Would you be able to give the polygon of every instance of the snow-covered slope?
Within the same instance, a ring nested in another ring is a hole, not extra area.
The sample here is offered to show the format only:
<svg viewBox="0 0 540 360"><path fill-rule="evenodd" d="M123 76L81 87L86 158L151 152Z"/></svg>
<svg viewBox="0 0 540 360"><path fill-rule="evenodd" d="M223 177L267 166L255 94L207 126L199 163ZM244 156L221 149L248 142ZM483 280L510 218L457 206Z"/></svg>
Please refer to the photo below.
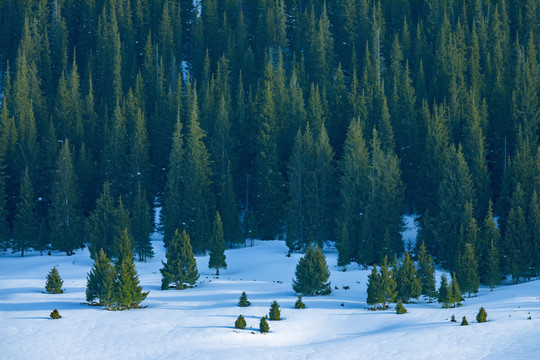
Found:
<svg viewBox="0 0 540 360"><path fill-rule="evenodd" d="M18 257L14 255L0 254L0 359L234 359L245 358L268 359L449 359L476 359L480 358L515 359L531 359L540 357L540 280L514 286L502 286L492 292L482 287L477 297L465 301L462 307L455 309L441 309L438 304L422 302L406 305L409 313L397 316L393 310L372 312L365 308L367 271L351 265L344 273L336 268L337 253L333 250L325 251L331 269L332 295L323 297L304 297L308 309L293 310L296 297L291 287L295 267L301 255L293 254L289 259L284 241L255 242L255 246L226 252L228 267L217 279L207 267L208 257L197 257L201 277L195 289L161 291L159 270L165 252L158 236L153 242L157 256L148 263L137 263L141 284L150 293L143 309L119 312L112 312L82 304L85 299L86 276L92 265L86 249L69 258L63 255ZM55 264L64 280L65 294L51 295L43 293L46 275ZM280 304L283 321L270 323L270 334L263 335L258 332L259 318L268 313L272 300ZM488 323L478 325L474 319L481 305L488 312ZM246 291L253 306L243 309L236 305L242 291ZM247 330L234 330L234 322L239 314L245 315ZM459 321L465 315L471 325L464 327L448 322L453 313ZM56 308L63 317L59 320L49 320L49 313Z"/></svg>

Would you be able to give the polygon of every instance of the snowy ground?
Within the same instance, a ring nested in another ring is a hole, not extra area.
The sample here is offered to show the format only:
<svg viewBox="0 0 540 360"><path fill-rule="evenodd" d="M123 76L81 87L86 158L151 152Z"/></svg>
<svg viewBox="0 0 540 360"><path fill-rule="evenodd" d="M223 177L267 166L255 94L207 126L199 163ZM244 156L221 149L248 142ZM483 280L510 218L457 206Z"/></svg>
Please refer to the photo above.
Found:
<svg viewBox="0 0 540 360"><path fill-rule="evenodd" d="M367 271L351 265L344 273L336 268L337 252L331 249L325 251L331 269L332 295L323 297L305 297L306 310L293 309L296 297L291 287L295 267L301 255L285 256L287 249L283 241L255 242L255 246L226 252L228 267L217 279L207 267L208 257L197 257L201 277L195 289L161 291L159 269L165 252L158 236L153 241L157 256L148 263L137 263L141 284L150 293L143 309L120 312L112 312L82 304L85 299L86 275L93 264L86 250L69 257L59 254L41 257L37 253L23 258L9 254L0 254L0 359L234 359L245 358L268 359L480 359L527 359L540 358L540 280L514 286L501 286L492 292L482 287L477 297L465 301L462 307L455 309L441 309L437 303L428 304L424 301L407 305L408 314L397 315L392 310L372 312L365 308ZM64 280L64 295L44 294L45 276L54 264ZM263 335L258 332L259 318L268 313L272 300L277 300L281 307L282 322L270 322L270 333ZM253 306L243 309L236 305L242 291L246 291ZM474 317L482 305L488 313L488 323L477 324ZM245 315L247 330L234 330L234 322L239 314ZM459 320L466 315L470 325L463 327L449 321L452 314ZM63 317L59 320L49 320L49 314L55 307Z"/></svg>

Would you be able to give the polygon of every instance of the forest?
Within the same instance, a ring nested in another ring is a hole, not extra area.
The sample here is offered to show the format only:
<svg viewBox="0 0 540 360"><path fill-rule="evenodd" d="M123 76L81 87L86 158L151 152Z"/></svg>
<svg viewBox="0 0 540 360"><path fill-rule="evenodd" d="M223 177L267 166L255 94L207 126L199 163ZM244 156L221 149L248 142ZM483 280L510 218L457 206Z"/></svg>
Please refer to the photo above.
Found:
<svg viewBox="0 0 540 360"><path fill-rule="evenodd" d="M122 237L129 236L140 262L152 256L150 235L157 227L168 247L177 231L189 234L194 253L201 254L210 249L214 221L220 216L227 248L244 246L246 239L285 239L290 254L332 240L339 251L338 265L373 265L414 250L402 242L403 214L416 214L420 241L440 266L455 273L475 262L482 284L494 285L506 274L516 283L540 273L540 65L540 3L536 0L188 0L0 0L0 251L60 251L69 255L86 245L95 259L101 249L110 259L120 257Z"/></svg>

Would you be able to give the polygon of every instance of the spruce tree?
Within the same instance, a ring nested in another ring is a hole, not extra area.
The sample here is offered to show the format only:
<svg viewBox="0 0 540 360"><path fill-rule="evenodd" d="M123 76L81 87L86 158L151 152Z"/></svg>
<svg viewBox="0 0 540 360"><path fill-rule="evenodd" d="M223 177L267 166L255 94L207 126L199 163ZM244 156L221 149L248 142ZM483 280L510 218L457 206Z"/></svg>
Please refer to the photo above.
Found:
<svg viewBox="0 0 540 360"><path fill-rule="evenodd" d="M473 245L466 243L464 251L460 258L460 263L458 275L461 290L468 293L468 297L471 297L471 293L477 293L479 285L478 268Z"/></svg>
<svg viewBox="0 0 540 360"><path fill-rule="evenodd" d="M416 268L410 257L408 252L405 252L405 256L404 260L402 264L399 268L397 272L397 290L398 298L402 300L406 303L408 303L410 298L418 298L421 293L421 281L416 275Z"/></svg>
<svg viewBox="0 0 540 360"><path fill-rule="evenodd" d="M266 317L262 317L260 321L259 328L261 333L268 333L269 331L269 326L266 320Z"/></svg>
<svg viewBox="0 0 540 360"><path fill-rule="evenodd" d="M246 325L246 323L245 318L241 315L240 314L235 322L235 328L238 329L245 329Z"/></svg>
<svg viewBox="0 0 540 360"><path fill-rule="evenodd" d="M454 306L459 305L459 303L462 299L462 295L460 289L455 273L452 274L452 279L451 283L449 287L450 291L449 292L449 296L450 304L451 302Z"/></svg>
<svg viewBox="0 0 540 360"><path fill-rule="evenodd" d="M53 248L64 252L68 255L72 255L75 249L79 248L82 244L81 234L82 226L82 214L79 208L79 193L76 184L76 176L68 140L66 139L62 145L57 163L57 167L52 192L52 203L49 211L51 234L51 239Z"/></svg>
<svg viewBox="0 0 540 360"><path fill-rule="evenodd" d="M478 265L478 271L481 283L489 285L491 289L500 282L500 273L499 256L497 246L500 241L500 233L494 220L491 201L489 201L488 210L481 230Z"/></svg>
<svg viewBox="0 0 540 360"><path fill-rule="evenodd" d="M484 308L482 307L481 307L477 315L476 314L476 319L478 323L482 323L487 321L487 314Z"/></svg>
<svg viewBox="0 0 540 360"><path fill-rule="evenodd" d="M139 182L132 212L132 233L134 240L136 252L138 256L139 261L146 261L154 256L152 244L150 236L152 232L152 224L150 216L150 209L147 198L146 192L141 187L141 183Z"/></svg>
<svg viewBox="0 0 540 360"><path fill-rule="evenodd" d="M176 290L181 290L193 285L199 277L196 261L193 255L190 239L185 230L180 234L177 230L172 238L166 253L167 262L162 262L164 267L160 270L162 274L162 289L164 290L168 289L170 283L175 283Z"/></svg>
<svg viewBox="0 0 540 360"><path fill-rule="evenodd" d="M57 309L55 309L51 312L50 317L52 319L60 319L62 317L59 313Z"/></svg>
<svg viewBox="0 0 540 360"><path fill-rule="evenodd" d="M239 299L238 306L243 307L247 307L251 305L251 301L250 303L247 298L247 294L244 292L243 291Z"/></svg>
<svg viewBox="0 0 540 360"><path fill-rule="evenodd" d="M103 186L103 190L96 202L95 208L86 220L86 235L89 246L89 250L92 258L95 259L98 252L102 249L108 257L113 256L115 251L114 245L115 243L115 237L118 235L117 230L118 218L114 200L111 194L109 183L105 182Z"/></svg>
<svg viewBox="0 0 540 360"><path fill-rule="evenodd" d="M440 286L439 286L437 302L442 303L442 307L446 308L450 307L453 302L451 298L451 289L449 286L447 277L445 273L441 276Z"/></svg>
<svg viewBox="0 0 540 360"><path fill-rule="evenodd" d="M371 272L368 276L367 291L367 296L366 303L373 306L376 311L378 305L383 303L384 299L382 285L381 276L378 272L376 267L374 265Z"/></svg>
<svg viewBox="0 0 540 360"><path fill-rule="evenodd" d="M295 309L305 309L306 307L302 300L302 295L298 295L298 298L296 302L295 303Z"/></svg>
<svg viewBox="0 0 540 360"><path fill-rule="evenodd" d="M15 218L13 222L13 251L20 251L23 257L25 251L33 247L34 243L38 237L38 220L36 210L36 205L34 197L34 192L29 173L27 168L24 173L20 187L19 198L17 205Z"/></svg>
<svg viewBox="0 0 540 360"><path fill-rule="evenodd" d="M420 245L417 257L418 259L418 270L417 275L420 279L421 285L421 294L427 296L429 301L433 298L437 296L435 285L435 275L434 270L433 261L430 255L429 256L423 240Z"/></svg>
<svg viewBox="0 0 540 360"><path fill-rule="evenodd" d="M276 302L278 301L273 301L270 308L269 315L269 320L273 321L277 321L281 320L280 315L279 304Z"/></svg>
<svg viewBox="0 0 540 360"><path fill-rule="evenodd" d="M115 295L114 290L115 284L116 270L109 259L107 257L103 249L100 249L97 255L96 254L94 265L87 277L86 298L87 302L92 303L97 299L99 304L108 308L112 305L115 300Z"/></svg>
<svg viewBox="0 0 540 360"><path fill-rule="evenodd" d="M400 298L397 302L396 307L396 313L399 314L403 314L407 312L407 311L403 305L403 304Z"/></svg>
<svg viewBox="0 0 540 360"><path fill-rule="evenodd" d="M463 326L469 325L468 324L468 322L465 316L463 316L462 321L460 325Z"/></svg>
<svg viewBox="0 0 540 360"><path fill-rule="evenodd" d="M212 268L216 270L216 276L219 276L219 269L221 268L225 269L227 268L225 252L225 242L222 223L220 214L216 211L216 218L213 225L212 238L210 244L209 268Z"/></svg>
<svg viewBox="0 0 540 360"><path fill-rule="evenodd" d="M305 257L301 258L296 268L295 275L296 279L293 280L293 289L296 293L304 295L308 294L312 296L318 295L326 295L330 294L331 290L329 279L330 275L326 259L319 247L312 248L310 245L306 250Z"/></svg>
<svg viewBox="0 0 540 360"><path fill-rule="evenodd" d="M121 251L123 254L121 257L121 261L117 267L117 278L114 291L114 302L119 309L127 309L138 308L141 302L146 299L148 292L143 292L142 288L139 284L139 280L134 263L134 256L132 248L132 240L128 233L127 229L125 229L121 238Z"/></svg>
<svg viewBox="0 0 540 360"><path fill-rule="evenodd" d="M381 289L383 298L382 307L383 311L387 309L387 303L394 302L398 294L396 290L397 286L396 277L394 273L396 268L394 266L394 270L390 270L387 257L385 257L381 265L380 269Z"/></svg>
<svg viewBox="0 0 540 360"><path fill-rule="evenodd" d="M56 267L53 267L47 275L45 288L47 293L52 294L59 294L63 293L62 287L63 283L63 281L60 276Z"/></svg>

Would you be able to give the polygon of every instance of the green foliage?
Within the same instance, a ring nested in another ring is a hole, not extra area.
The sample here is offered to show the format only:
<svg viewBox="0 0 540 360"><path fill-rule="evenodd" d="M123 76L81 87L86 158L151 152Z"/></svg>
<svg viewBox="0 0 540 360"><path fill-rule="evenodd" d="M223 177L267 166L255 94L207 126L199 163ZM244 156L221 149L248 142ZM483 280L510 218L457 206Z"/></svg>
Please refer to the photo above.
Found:
<svg viewBox="0 0 540 360"><path fill-rule="evenodd" d="M439 303L442 303L442 306L445 308L451 307L453 303L452 291L450 286L449 286L447 277L445 273L442 274L441 279L440 286L438 292L438 297L437 299Z"/></svg>
<svg viewBox="0 0 540 360"><path fill-rule="evenodd" d="M417 275L420 279L421 285L421 294L427 296L429 300L437 296L435 285L435 275L433 261L430 255L428 255L427 250L423 241L422 241L420 245L419 250L417 255L418 261L418 270Z"/></svg>
<svg viewBox="0 0 540 360"><path fill-rule="evenodd" d="M251 305L251 302L247 300L247 295L244 291L239 298L238 306L243 307L247 307Z"/></svg>
<svg viewBox="0 0 540 360"><path fill-rule="evenodd" d="M114 291L116 274L116 270L109 259L107 257L103 249L100 249L95 259L94 265L87 277L86 297L86 301L90 303L94 302L97 298L99 304L108 308L114 303Z"/></svg>
<svg viewBox="0 0 540 360"><path fill-rule="evenodd" d="M212 238L210 244L209 268L216 269L216 275L219 276L219 269L222 268L226 269L227 267L226 260L225 262L226 257L224 253L225 251L225 242L222 223L220 214L217 212L213 227Z"/></svg>
<svg viewBox="0 0 540 360"><path fill-rule="evenodd" d="M462 321L460 325L463 326L469 325L468 324L468 322L465 316L463 316Z"/></svg>
<svg viewBox="0 0 540 360"><path fill-rule="evenodd" d="M407 311L403 305L403 304L400 298L397 302L396 307L396 314L403 314L407 312Z"/></svg>
<svg viewBox="0 0 540 360"><path fill-rule="evenodd" d="M153 229L151 219L150 209L147 198L146 192L142 190L140 182L137 188L137 192L132 212L133 219L132 226L132 232L134 240L135 249L138 256L139 261L146 261L154 256L154 254L150 237L151 233Z"/></svg>
<svg viewBox="0 0 540 360"><path fill-rule="evenodd" d="M330 294L331 290L329 279L330 275L326 259L319 247L312 248L310 245L306 250L305 257L301 258L296 268L295 275L296 279L293 280L293 289L296 293L304 295L308 294L312 296L319 295L326 295Z"/></svg>
<svg viewBox="0 0 540 360"><path fill-rule="evenodd" d="M33 246L35 240L38 236L38 223L35 200L34 196L34 192L29 173L28 168L26 168L21 184L20 189L19 201L17 203L17 211L13 225L13 236L14 240L12 245L14 251L21 251L21 256L24 256L24 252Z"/></svg>
<svg viewBox="0 0 540 360"><path fill-rule="evenodd" d="M268 333L269 331L269 327L268 323L266 319L266 317L262 317L260 321L259 328L260 332L263 333Z"/></svg>
<svg viewBox="0 0 540 360"><path fill-rule="evenodd" d="M247 325L245 319L242 315L239 315L236 321L235 322L235 328L238 329L245 329L246 325Z"/></svg>
<svg viewBox="0 0 540 360"><path fill-rule="evenodd" d="M408 252L406 252L404 260L402 264L397 271L397 293L398 298L408 303L410 298L419 298L421 291L421 281L416 275L416 268L410 257Z"/></svg>
<svg viewBox="0 0 540 360"><path fill-rule="evenodd" d="M387 307L387 303L394 301L397 295L396 289L395 268L390 272L387 258L385 257L378 273L375 265L372 269L372 272L368 276L367 299L366 301L368 305L373 305L375 310L380 305L384 311Z"/></svg>
<svg viewBox="0 0 540 360"><path fill-rule="evenodd" d="M47 293L52 294L59 294L63 293L62 287L63 283L63 281L60 276L56 267L53 267L47 275L45 288Z"/></svg>
<svg viewBox="0 0 540 360"><path fill-rule="evenodd" d="M477 315L476 314L476 319L478 323L482 323L487 321L487 314L484 308L482 307L481 307Z"/></svg>
<svg viewBox="0 0 540 360"><path fill-rule="evenodd" d="M381 304L384 300L381 283L381 276L378 272L376 267L374 266L371 272L368 276L367 293L367 299L366 301L368 305L373 305L375 310L379 304Z"/></svg>
<svg viewBox="0 0 540 360"><path fill-rule="evenodd" d="M477 270L478 266L476 261L473 244L466 243L464 251L460 259L459 273L459 280L462 292L467 292L469 297L474 293L478 292L479 283L479 279Z"/></svg>
<svg viewBox="0 0 540 360"><path fill-rule="evenodd" d="M55 309L51 312L50 317L52 319L60 319L62 317L59 313L57 309Z"/></svg>
<svg viewBox="0 0 540 360"><path fill-rule="evenodd" d="M162 290L170 289L169 288L170 283L174 283L177 290L185 289L188 286L194 285L199 277L196 261L194 257L190 241L190 239L185 230L180 234L177 230L170 242L166 255L167 262L162 262L164 267L160 271L162 274Z"/></svg>
<svg viewBox="0 0 540 360"><path fill-rule="evenodd" d="M298 295L298 298L296 302L295 303L295 309L305 309L306 307L302 300L302 295Z"/></svg>
<svg viewBox="0 0 540 360"><path fill-rule="evenodd" d="M273 321L277 321L281 320L280 315L279 304L276 302L278 301L273 301L270 308L269 315L269 320Z"/></svg>
<svg viewBox="0 0 540 360"><path fill-rule="evenodd" d="M457 322L457 321L454 314L452 314L451 319L450 321L453 322Z"/></svg>

